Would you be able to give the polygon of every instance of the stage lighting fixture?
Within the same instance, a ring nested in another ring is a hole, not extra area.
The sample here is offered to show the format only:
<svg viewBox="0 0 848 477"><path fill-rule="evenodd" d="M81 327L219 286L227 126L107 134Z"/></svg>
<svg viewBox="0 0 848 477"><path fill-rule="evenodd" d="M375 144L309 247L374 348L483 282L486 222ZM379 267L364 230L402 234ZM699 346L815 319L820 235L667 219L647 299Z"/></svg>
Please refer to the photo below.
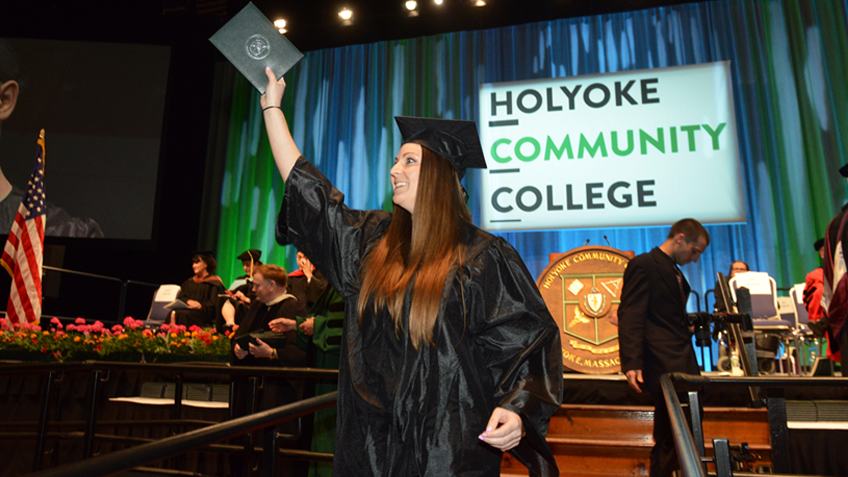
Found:
<svg viewBox="0 0 848 477"><path fill-rule="evenodd" d="M434 4L439 6L443 4L443 0L434 0Z"/></svg>
<svg viewBox="0 0 848 477"><path fill-rule="evenodd" d="M345 6L338 14L340 18L346 21L348 21L352 20L353 16L353 12L347 8Z"/></svg>
<svg viewBox="0 0 848 477"><path fill-rule="evenodd" d="M407 15L410 17L417 17L419 14L417 1L413 0L408 0L405 2L405 6L407 10Z"/></svg>
<svg viewBox="0 0 848 477"><path fill-rule="evenodd" d="M477 0L473 2L474 6L479 7L487 6L486 5L486 1L484 0Z"/></svg>
<svg viewBox="0 0 848 477"><path fill-rule="evenodd" d="M286 20L282 19L279 19L274 21L274 25L278 30L281 34L283 34L287 32L286 28Z"/></svg>

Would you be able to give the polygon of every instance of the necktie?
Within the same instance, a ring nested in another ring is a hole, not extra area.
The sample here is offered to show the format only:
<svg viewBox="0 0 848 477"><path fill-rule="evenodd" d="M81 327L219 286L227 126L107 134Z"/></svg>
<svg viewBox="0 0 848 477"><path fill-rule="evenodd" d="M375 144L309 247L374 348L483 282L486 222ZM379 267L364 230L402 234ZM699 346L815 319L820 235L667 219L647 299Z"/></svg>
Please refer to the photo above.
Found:
<svg viewBox="0 0 848 477"><path fill-rule="evenodd" d="M687 300L684 293L683 281L683 277L682 273L675 264L674 269L678 284L681 300L685 306Z"/></svg>

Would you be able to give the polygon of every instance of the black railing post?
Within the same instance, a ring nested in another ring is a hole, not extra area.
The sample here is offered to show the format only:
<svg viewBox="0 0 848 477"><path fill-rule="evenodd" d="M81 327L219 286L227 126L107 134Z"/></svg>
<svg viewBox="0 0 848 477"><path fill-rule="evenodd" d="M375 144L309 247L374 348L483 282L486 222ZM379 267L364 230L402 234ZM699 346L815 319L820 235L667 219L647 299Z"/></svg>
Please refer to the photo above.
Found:
<svg viewBox="0 0 848 477"><path fill-rule="evenodd" d="M697 391L689 391L688 394L690 415L692 426L692 432L695 443L701 458L706 456L704 441L704 435L701 414L701 408L699 399L699 395Z"/></svg>
<svg viewBox="0 0 848 477"><path fill-rule="evenodd" d="M791 462L786 408L785 391L783 388L766 388L767 400L772 460L774 468L774 472L780 474L787 474L791 472Z"/></svg>
<svg viewBox="0 0 848 477"><path fill-rule="evenodd" d="M175 383L175 387L174 406L172 409L172 419L177 420L181 419L182 411L183 380L181 374L174 374ZM171 435L174 435L182 431L179 427L177 429L171 431Z"/></svg>
<svg viewBox="0 0 848 477"><path fill-rule="evenodd" d="M263 458L262 477L273 477L277 475L276 471L279 458L276 450L277 436L276 426L268 426L263 431L264 436L263 443Z"/></svg>
<svg viewBox="0 0 848 477"><path fill-rule="evenodd" d="M244 447L243 460L243 475L247 476L251 475L253 464L254 450L253 433L246 433L243 438ZM259 378L255 376L251 376L248 380L248 397L249 415L255 414L257 409L258 390L259 384Z"/></svg>
<svg viewBox="0 0 848 477"><path fill-rule="evenodd" d="M65 372L61 370L57 370L58 374L54 377L56 382L54 393L56 397L54 400L55 406L54 417L57 422L62 422L62 410L63 410L61 397L62 395L62 386L65 376ZM58 459L60 440L54 440L51 452L51 466L55 468L58 464Z"/></svg>
<svg viewBox="0 0 848 477"><path fill-rule="evenodd" d="M118 316L116 321L119 323L122 323L125 317L124 313L125 309L127 287L126 283L122 282L120 290L119 303Z"/></svg>
<svg viewBox="0 0 848 477"><path fill-rule="evenodd" d="M93 456L93 447L95 431L96 410L97 408L96 404L100 386L100 379L101 371L98 369L94 369L90 376L91 381L88 389L89 397L87 404L86 425L84 435L84 458L87 459Z"/></svg>
<svg viewBox="0 0 848 477"><path fill-rule="evenodd" d="M49 422L51 399L53 389L54 371L50 371L47 375L42 394L44 398L38 425L35 447L35 453L33 465L33 472L41 471L43 461L47 427Z"/></svg>
<svg viewBox="0 0 848 477"><path fill-rule="evenodd" d="M729 442L728 438L718 438L714 439L713 438L716 473L716 477L732 477L733 473L732 470L730 453Z"/></svg>

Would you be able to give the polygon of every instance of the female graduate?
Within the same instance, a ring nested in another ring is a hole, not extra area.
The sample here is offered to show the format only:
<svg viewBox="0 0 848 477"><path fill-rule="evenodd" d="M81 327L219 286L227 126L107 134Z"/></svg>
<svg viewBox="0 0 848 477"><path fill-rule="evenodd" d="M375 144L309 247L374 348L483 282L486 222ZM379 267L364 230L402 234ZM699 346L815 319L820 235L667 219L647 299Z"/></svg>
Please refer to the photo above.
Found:
<svg viewBox="0 0 848 477"><path fill-rule="evenodd" d="M473 226L459 183L466 167L486 167L474 122L397 117L404 141L389 175L393 188L394 212L349 210L341 193L298 152L280 108L285 82L266 69L269 82L261 103L272 152L286 187L277 227L277 240L282 244L293 243L310 258L347 302L340 362L337 432L333 469L336 476L498 476L503 451L510 451L536 475L558 475L556 464L545 440L549 419L561 404L562 372L560 333L520 257L508 243Z"/></svg>

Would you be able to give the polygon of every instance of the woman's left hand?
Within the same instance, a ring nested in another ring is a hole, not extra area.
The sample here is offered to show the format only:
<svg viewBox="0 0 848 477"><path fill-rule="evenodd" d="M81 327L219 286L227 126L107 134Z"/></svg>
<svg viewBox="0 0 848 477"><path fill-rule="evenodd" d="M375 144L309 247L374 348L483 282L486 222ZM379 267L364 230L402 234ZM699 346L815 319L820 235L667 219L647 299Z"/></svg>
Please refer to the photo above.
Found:
<svg viewBox="0 0 848 477"><path fill-rule="evenodd" d="M257 346L252 343L249 344L249 353L253 356L257 358L272 358L273 349L269 345L265 343L261 340L256 338Z"/></svg>
<svg viewBox="0 0 848 477"><path fill-rule="evenodd" d="M278 81L270 67L266 67L265 71L268 81L265 94L260 96L260 104L263 110L268 107L271 106L279 107L281 104L286 84L284 79L282 76Z"/></svg>
<svg viewBox="0 0 848 477"><path fill-rule="evenodd" d="M190 299L186 301L187 306L188 304L189 309L200 309L203 307L202 306L198 301Z"/></svg>
<svg viewBox="0 0 848 477"><path fill-rule="evenodd" d="M523 432L523 428L522 421L519 415L504 408L496 407L493 412L490 418L485 432L479 434L479 439L496 448L505 452L517 446L522 438Z"/></svg>

